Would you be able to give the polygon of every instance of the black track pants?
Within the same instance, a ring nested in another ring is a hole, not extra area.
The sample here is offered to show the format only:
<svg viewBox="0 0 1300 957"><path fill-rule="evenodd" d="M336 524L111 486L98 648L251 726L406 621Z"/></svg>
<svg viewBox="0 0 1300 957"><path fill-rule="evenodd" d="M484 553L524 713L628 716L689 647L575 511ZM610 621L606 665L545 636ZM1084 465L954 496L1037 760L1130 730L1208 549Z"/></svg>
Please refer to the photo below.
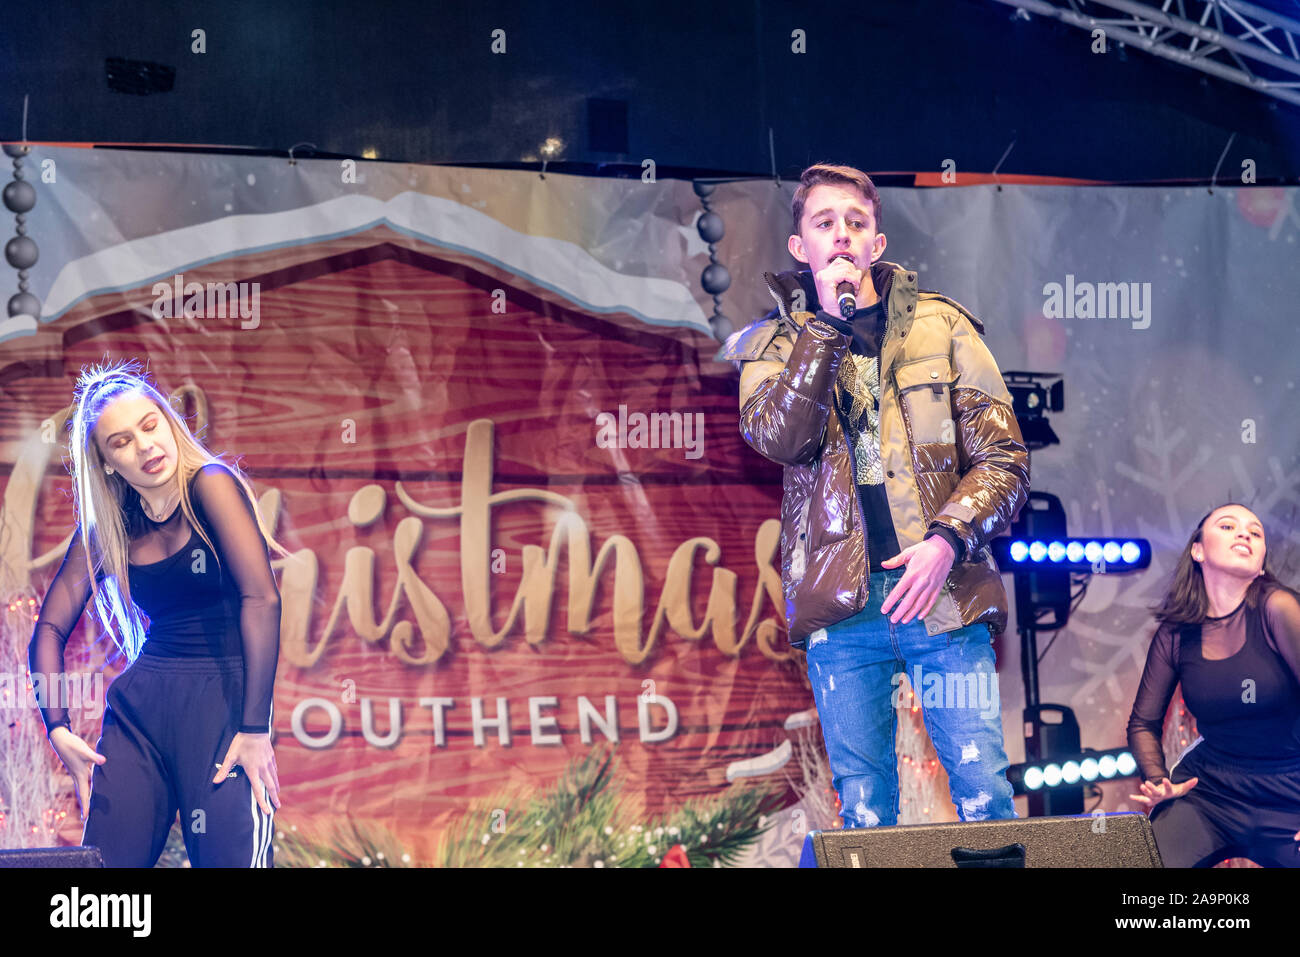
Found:
<svg viewBox="0 0 1300 957"><path fill-rule="evenodd" d="M273 867L273 815L261 812L244 769L236 764L219 785L212 781L241 722L243 669L242 658L164 658L142 654L109 688L98 750L107 760L92 772L92 792L81 844L100 848L107 867L152 867L158 860L178 811L188 856L193 867Z"/></svg>
<svg viewBox="0 0 1300 957"><path fill-rule="evenodd" d="M1300 766L1294 760L1245 763L1214 756L1202 741L1186 750L1169 774L1171 782L1178 784L1197 776L1199 782L1185 796L1158 804L1150 816L1154 835L1165 867L1208 867L1230 857L1245 857L1264 867L1300 867L1300 843L1293 839L1300 830Z"/></svg>

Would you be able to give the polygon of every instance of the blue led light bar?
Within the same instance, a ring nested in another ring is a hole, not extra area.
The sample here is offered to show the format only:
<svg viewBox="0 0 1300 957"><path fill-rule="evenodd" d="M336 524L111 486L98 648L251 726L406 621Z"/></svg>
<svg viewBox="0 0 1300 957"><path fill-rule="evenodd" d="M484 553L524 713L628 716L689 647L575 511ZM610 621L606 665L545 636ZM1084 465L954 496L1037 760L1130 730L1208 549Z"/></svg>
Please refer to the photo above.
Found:
<svg viewBox="0 0 1300 957"><path fill-rule="evenodd" d="M1102 574L1134 571L1148 567L1151 559L1150 541L1139 538L1070 538L1032 539L1001 537L990 542L992 553L1000 569L1005 572L1060 571L1075 571Z"/></svg>
<svg viewBox="0 0 1300 957"><path fill-rule="evenodd" d="M1138 773L1136 760L1127 747L1102 751L1089 751L1083 754L1055 760L1028 762L1011 766L1006 773L1016 795L1043 791L1061 787L1077 787L1083 784L1133 777Z"/></svg>

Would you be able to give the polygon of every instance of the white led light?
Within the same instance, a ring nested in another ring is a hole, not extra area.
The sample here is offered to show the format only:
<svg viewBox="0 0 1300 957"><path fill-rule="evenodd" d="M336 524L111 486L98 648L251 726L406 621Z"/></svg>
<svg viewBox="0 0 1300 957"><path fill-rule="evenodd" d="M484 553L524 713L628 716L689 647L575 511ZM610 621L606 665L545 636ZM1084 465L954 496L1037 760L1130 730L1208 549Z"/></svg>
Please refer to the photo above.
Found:
<svg viewBox="0 0 1300 957"><path fill-rule="evenodd" d="M1059 562L1064 559L1066 550L1064 543L1058 541L1054 541L1048 545L1048 556L1051 561L1055 562Z"/></svg>
<svg viewBox="0 0 1300 957"><path fill-rule="evenodd" d="M1067 761L1062 768L1062 780L1067 784L1074 784L1080 779L1080 767L1078 763L1074 761Z"/></svg>
<svg viewBox="0 0 1300 957"><path fill-rule="evenodd" d="M1025 542L1017 540L1011 544L1009 552L1011 559L1016 562L1023 562L1028 555L1029 550L1028 546Z"/></svg>
<svg viewBox="0 0 1300 957"><path fill-rule="evenodd" d="M1094 563L1100 560L1102 553L1102 547L1100 543L1095 541L1090 541L1085 545L1084 552L1085 559L1089 562Z"/></svg>
<svg viewBox="0 0 1300 957"><path fill-rule="evenodd" d="M1121 776L1128 776L1134 774L1137 768L1136 761L1131 753L1126 751L1117 756L1116 765Z"/></svg>
<svg viewBox="0 0 1300 957"><path fill-rule="evenodd" d="M1119 560L1121 552L1121 547L1118 542L1111 541L1106 543L1103 547L1103 556L1106 562L1113 563Z"/></svg>
<svg viewBox="0 0 1300 957"><path fill-rule="evenodd" d="M1098 777L1099 771L1097 761L1090 757L1084 759L1080 764L1080 775L1086 781L1093 781Z"/></svg>
<svg viewBox="0 0 1300 957"><path fill-rule="evenodd" d="M1084 553L1084 548L1083 544L1077 541L1071 541L1066 547L1066 558L1071 562L1079 562L1083 559Z"/></svg>
<svg viewBox="0 0 1300 957"><path fill-rule="evenodd" d="M1121 548L1121 557L1124 562L1131 564L1136 563L1140 556L1141 550L1139 545L1134 542L1125 542Z"/></svg>
<svg viewBox="0 0 1300 957"><path fill-rule="evenodd" d="M1050 787L1054 787L1061 783L1062 773L1060 766L1054 763L1045 766L1043 773L1044 783Z"/></svg>
<svg viewBox="0 0 1300 957"><path fill-rule="evenodd" d="M1035 541L1030 545L1029 552L1030 557L1034 562L1042 561L1046 554L1047 550L1046 545L1040 541Z"/></svg>
<svg viewBox="0 0 1300 957"><path fill-rule="evenodd" d="M1116 762L1114 757L1110 755L1105 755L1098 760L1098 766L1100 773L1103 778L1110 778L1114 776L1116 772Z"/></svg>
<svg viewBox="0 0 1300 957"><path fill-rule="evenodd" d="M1030 767L1025 771L1024 778L1024 786L1029 790L1036 790L1042 787L1044 775L1042 769L1038 767Z"/></svg>

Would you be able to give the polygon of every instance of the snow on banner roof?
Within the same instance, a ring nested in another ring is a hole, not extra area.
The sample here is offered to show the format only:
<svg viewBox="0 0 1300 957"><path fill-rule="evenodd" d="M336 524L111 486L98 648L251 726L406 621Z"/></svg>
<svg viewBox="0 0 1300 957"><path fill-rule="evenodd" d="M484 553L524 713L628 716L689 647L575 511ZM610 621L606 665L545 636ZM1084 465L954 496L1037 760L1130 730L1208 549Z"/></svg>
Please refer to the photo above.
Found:
<svg viewBox="0 0 1300 957"><path fill-rule="evenodd" d="M134 289L175 274L233 256L304 244L362 232L381 224L428 243L478 258L560 295L586 311L597 314L622 312L654 325L691 325L709 333L707 318L685 284L665 279L626 275L609 268L573 242L519 232L462 203L407 190L386 200L360 195L341 197L283 212L234 215L120 243L67 263L58 273L47 296L41 322L51 322L84 299L107 292ZM0 327L0 340L36 327L16 316ZM244 245L252 235L262 240L255 246Z"/></svg>

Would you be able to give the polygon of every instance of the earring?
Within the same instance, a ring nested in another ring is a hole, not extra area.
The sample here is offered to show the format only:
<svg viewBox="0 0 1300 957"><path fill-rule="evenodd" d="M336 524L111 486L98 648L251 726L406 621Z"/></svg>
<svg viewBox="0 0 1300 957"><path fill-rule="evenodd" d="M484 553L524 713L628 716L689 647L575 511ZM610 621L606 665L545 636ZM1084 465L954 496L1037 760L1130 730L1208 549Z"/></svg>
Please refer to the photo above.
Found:
<svg viewBox="0 0 1300 957"><path fill-rule="evenodd" d="M105 466L105 472L110 475L113 474L114 469L110 466Z"/></svg>

